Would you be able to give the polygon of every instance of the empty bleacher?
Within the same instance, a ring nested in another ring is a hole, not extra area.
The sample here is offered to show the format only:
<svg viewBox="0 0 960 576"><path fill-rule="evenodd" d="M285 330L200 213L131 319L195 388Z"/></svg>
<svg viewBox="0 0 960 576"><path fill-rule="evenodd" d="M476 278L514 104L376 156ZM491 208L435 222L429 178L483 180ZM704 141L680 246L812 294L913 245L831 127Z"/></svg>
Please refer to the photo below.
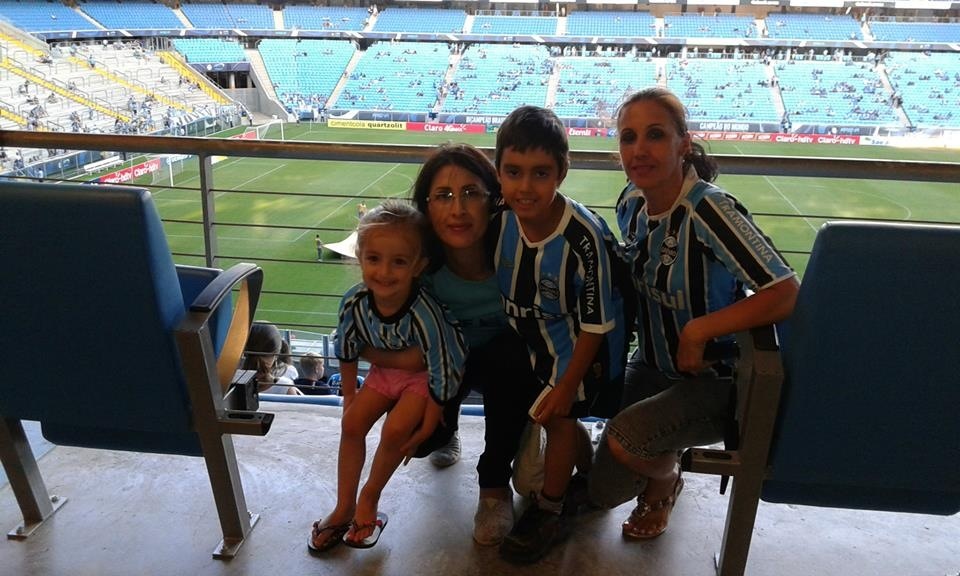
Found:
<svg viewBox="0 0 960 576"><path fill-rule="evenodd" d="M662 36L668 38L754 38L758 37L755 20L751 17L739 16L715 13L715 14L701 14L665 15Z"/></svg>
<svg viewBox="0 0 960 576"><path fill-rule="evenodd" d="M587 12L577 11L570 14L566 20L566 36L635 37L653 37L657 35L656 24L656 19L647 12Z"/></svg>
<svg viewBox="0 0 960 576"><path fill-rule="evenodd" d="M557 35L558 19L554 17L514 16L490 16L482 15L474 18L470 33L490 35Z"/></svg>
<svg viewBox="0 0 960 576"><path fill-rule="evenodd" d="M863 40L863 33L858 22L849 16L839 15L793 14L778 13L773 15L768 15L765 22L768 37L772 39L824 40Z"/></svg>
<svg viewBox="0 0 960 576"><path fill-rule="evenodd" d="M58 2L46 2L42 0L0 0L0 18L7 20L14 26L29 32L66 31L94 30L98 27L87 20L77 12Z"/></svg>
<svg viewBox="0 0 960 576"><path fill-rule="evenodd" d="M286 29L341 31L362 31L366 25L369 15L367 10L363 8L345 7L323 7L300 5L287 5L283 11L284 25Z"/></svg>
<svg viewBox="0 0 960 576"><path fill-rule="evenodd" d="M108 29L114 30L159 29L165 28L182 29L184 25L167 5L158 3L130 0L124 2L92 0L78 5L82 11Z"/></svg>
<svg viewBox="0 0 960 576"><path fill-rule="evenodd" d="M462 33L466 19L466 13L461 10L447 9L420 9L398 8L391 7L379 13L372 31L380 32L435 33Z"/></svg>
<svg viewBox="0 0 960 576"><path fill-rule="evenodd" d="M184 57L188 63L229 63L246 61L246 57L242 47L237 41L214 38L185 38L172 40L172 44Z"/></svg>
<svg viewBox="0 0 960 576"><path fill-rule="evenodd" d="M274 29L273 11L267 6L252 4L223 4L183 3L180 8L183 13L196 28L205 29L223 29L227 28L246 29L263 29L270 30Z"/></svg>
<svg viewBox="0 0 960 576"><path fill-rule="evenodd" d="M869 21L869 27L875 41L910 42L960 42L960 23L906 22L878 21Z"/></svg>

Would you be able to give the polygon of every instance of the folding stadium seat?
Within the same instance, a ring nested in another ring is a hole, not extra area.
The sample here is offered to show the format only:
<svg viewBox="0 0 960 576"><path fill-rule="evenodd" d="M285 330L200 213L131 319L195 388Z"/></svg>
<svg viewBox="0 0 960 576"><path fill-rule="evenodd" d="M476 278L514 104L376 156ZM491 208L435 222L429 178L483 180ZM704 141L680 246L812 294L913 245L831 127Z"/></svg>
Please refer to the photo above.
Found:
<svg viewBox="0 0 960 576"><path fill-rule="evenodd" d="M224 540L214 549L214 557L232 557L259 518L247 511L231 434L265 435L274 416L254 411L257 398L251 372L236 372L264 278L259 266L240 263L226 271L174 265L151 194L142 189L74 184L39 184L4 181L0 183L0 213L4 214L0 259L3 328L0 343L6 357L28 362L30 370L0 379L0 456L25 521L9 535L25 539L67 500L49 496L20 420L39 420L44 437L55 444L125 451L202 456L207 466ZM238 374L247 384L234 385Z"/></svg>
<svg viewBox="0 0 960 576"><path fill-rule="evenodd" d="M783 364L770 328L756 331L740 376L739 428L741 445L735 450L692 449L685 453L683 463L691 471L733 476L733 484L717 571L724 576L736 576L744 573L759 499L774 503L946 515L960 512L960 417L960 387L956 386L960 354L955 335L960 322L960 301L945 296L944 289L960 280L960 227L859 222L826 223L817 235L795 309L783 335Z"/></svg>

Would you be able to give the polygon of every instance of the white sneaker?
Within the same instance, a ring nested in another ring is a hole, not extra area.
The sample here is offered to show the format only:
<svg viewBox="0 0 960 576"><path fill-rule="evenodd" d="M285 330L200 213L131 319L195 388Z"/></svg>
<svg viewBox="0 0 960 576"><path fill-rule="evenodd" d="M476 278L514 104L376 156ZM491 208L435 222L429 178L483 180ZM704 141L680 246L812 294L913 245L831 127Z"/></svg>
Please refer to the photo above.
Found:
<svg viewBox="0 0 960 576"><path fill-rule="evenodd" d="M504 500L497 498L480 498L475 516L475 526L473 538L479 544L485 546L492 546L499 545L512 529L514 524L514 512L512 500Z"/></svg>
<svg viewBox="0 0 960 576"><path fill-rule="evenodd" d="M458 433L456 431L450 439L447 444L436 450L431 453L429 458L431 463L438 468L443 468L451 466L459 461L461 454L461 444Z"/></svg>

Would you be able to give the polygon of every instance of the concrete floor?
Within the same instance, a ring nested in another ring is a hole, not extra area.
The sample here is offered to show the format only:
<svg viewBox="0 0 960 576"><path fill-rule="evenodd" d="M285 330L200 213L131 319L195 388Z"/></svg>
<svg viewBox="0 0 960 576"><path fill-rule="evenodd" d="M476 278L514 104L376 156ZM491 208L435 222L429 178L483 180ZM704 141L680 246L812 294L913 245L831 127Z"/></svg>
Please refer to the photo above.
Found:
<svg viewBox="0 0 960 576"><path fill-rule="evenodd" d="M477 547L470 538L477 494L475 464L482 442L483 420L472 416L461 419L464 461L446 470L435 470L425 459L400 469L386 489L381 508L391 519L377 547L366 551L340 547L321 560L307 554L306 543L310 524L332 508L335 498L335 465L339 426L339 408L263 402L261 409L278 414L272 431L265 437L235 437L248 506L262 517L236 558L221 562L210 557L221 535L202 459L56 447L39 460L50 493L68 497L70 501L26 541L0 541L0 575L102 576L119 575L447 575L595 574L606 576L647 574L692 576L713 574L713 556L720 544L727 499L717 493L718 478L690 474L667 533L647 543L625 542L619 535L619 524L630 511L630 504L609 512L593 512L576 518L571 537L537 565L517 568L500 560L495 548ZM960 516L941 517L795 507L761 503L747 573L753 575L960 576ZM21 519L9 485L0 487L0 529L11 530Z"/></svg>

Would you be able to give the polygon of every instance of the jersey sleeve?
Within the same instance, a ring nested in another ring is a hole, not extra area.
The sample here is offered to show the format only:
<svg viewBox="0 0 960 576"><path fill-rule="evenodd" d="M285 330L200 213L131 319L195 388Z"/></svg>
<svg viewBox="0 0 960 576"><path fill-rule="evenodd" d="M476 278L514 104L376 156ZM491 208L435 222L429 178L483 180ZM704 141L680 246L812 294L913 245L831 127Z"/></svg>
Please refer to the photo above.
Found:
<svg viewBox="0 0 960 576"><path fill-rule="evenodd" d="M417 331L417 338L420 342L427 368L430 393L434 400L442 404L457 396L462 380L468 351L466 342L456 321L442 305L426 292L422 291L417 303L411 310L413 318L412 328Z"/></svg>
<svg viewBox="0 0 960 576"><path fill-rule="evenodd" d="M349 362L356 361L359 357L361 345L358 336L358 329L357 316L360 312L361 299L366 292L361 290L362 285L358 284L347 291L341 299L339 310L337 330L333 338L333 351L338 360Z"/></svg>
<svg viewBox="0 0 960 576"><path fill-rule="evenodd" d="M763 289L795 274L773 245L772 241L757 227L746 208L732 196L723 192L706 195L696 206L694 224L698 239L710 248L728 270L753 290Z"/></svg>
<svg viewBox="0 0 960 576"><path fill-rule="evenodd" d="M613 330L617 317L617 313L614 301L612 275L612 267L604 236L613 237L605 223L600 217L594 215L595 221L589 222L592 226L585 226L585 233L573 248L580 261L582 278L582 284L578 297L578 314L580 326L583 331L595 333L605 333Z"/></svg>

